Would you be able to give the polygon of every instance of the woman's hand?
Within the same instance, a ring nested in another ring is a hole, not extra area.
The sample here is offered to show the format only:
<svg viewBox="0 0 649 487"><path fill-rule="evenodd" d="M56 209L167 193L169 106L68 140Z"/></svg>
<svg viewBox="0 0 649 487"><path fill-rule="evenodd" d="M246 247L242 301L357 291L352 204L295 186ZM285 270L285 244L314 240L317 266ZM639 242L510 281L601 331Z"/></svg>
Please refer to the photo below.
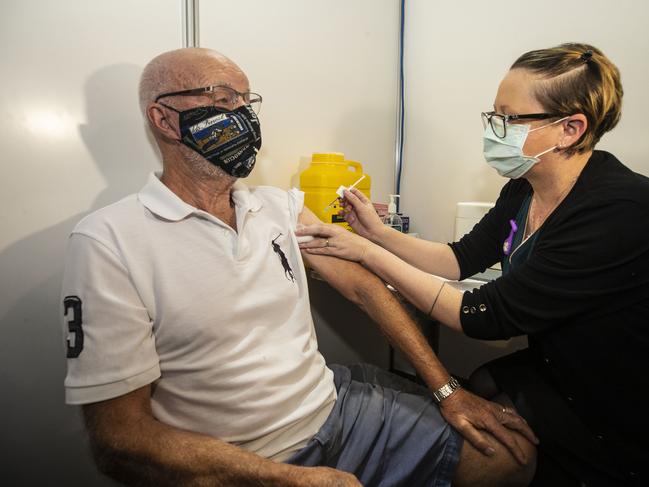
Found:
<svg viewBox="0 0 649 487"><path fill-rule="evenodd" d="M337 225L331 224L316 224L308 226L300 227L296 230L296 236L314 236L313 240L299 244L300 248L312 254L330 255L353 261L362 262L368 248L373 245L370 241L343 228Z"/></svg>
<svg viewBox="0 0 649 487"><path fill-rule="evenodd" d="M379 217L372 203L362 192L355 188L344 191L345 197L340 204L343 208L342 215L357 234L374 242L378 240L381 234L386 228Z"/></svg>

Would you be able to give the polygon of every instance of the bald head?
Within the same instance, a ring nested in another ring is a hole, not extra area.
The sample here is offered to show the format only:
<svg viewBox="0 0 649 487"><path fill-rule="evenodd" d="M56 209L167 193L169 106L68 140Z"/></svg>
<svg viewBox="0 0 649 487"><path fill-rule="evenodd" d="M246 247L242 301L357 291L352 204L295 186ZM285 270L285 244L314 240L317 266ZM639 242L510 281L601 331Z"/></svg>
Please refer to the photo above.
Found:
<svg viewBox="0 0 649 487"><path fill-rule="evenodd" d="M195 88L218 84L222 84L222 78L231 77L242 78L247 85L247 78L240 68L231 60L225 56L213 50L202 48L184 48L163 53L157 56L146 65L141 76L139 90L140 109L145 113L148 105L154 101L157 96L163 93Z"/></svg>

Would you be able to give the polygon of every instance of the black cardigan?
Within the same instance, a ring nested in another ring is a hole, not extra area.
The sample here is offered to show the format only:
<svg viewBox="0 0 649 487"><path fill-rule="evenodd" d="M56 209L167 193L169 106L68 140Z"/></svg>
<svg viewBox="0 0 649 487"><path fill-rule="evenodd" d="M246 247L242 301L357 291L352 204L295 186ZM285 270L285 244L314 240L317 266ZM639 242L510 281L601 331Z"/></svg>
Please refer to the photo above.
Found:
<svg viewBox="0 0 649 487"><path fill-rule="evenodd" d="M505 275L463 296L460 322L466 335L481 339L501 339L528 334L530 346L530 355L543 370L554 390L616 457L620 457L625 469L645 477L649 457L649 409L641 397L649 392L649 179L633 172L607 152L595 151L571 191L540 227L529 258ZM461 241L450 244L458 260L462 279L484 270L503 258L503 243L510 231L509 219L514 219L531 187L525 179L508 181L493 208ZM543 411L545 404L532 405L551 420L552 410Z"/></svg>

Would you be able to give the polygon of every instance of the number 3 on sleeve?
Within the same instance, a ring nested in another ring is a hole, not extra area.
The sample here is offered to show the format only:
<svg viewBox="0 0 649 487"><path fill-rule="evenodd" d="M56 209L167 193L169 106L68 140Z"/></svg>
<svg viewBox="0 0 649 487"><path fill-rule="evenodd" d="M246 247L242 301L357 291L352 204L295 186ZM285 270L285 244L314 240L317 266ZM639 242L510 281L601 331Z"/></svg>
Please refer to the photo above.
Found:
<svg viewBox="0 0 649 487"><path fill-rule="evenodd" d="M67 322L68 327L67 346L67 358L77 358L80 354L83 348L84 337L82 327L82 304L81 299L76 296L68 296L63 299L64 309L64 315L69 318ZM69 310L71 310L71 314L69 314Z"/></svg>

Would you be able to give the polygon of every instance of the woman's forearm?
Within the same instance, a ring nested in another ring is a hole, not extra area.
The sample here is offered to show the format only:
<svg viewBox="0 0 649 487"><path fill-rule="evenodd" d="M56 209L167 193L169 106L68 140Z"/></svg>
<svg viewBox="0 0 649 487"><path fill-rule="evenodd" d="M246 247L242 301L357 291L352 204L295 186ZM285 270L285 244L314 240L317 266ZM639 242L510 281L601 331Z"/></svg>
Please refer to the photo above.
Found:
<svg viewBox="0 0 649 487"><path fill-rule="evenodd" d="M396 255L409 264L425 272L453 280L459 279L460 271L458 263L454 253L448 245L412 237L387 227L372 239L376 244Z"/></svg>
<svg viewBox="0 0 649 487"><path fill-rule="evenodd" d="M462 298L462 293L449 285L445 285L445 280L418 269L398 257L387 250L376 245L370 245L364 254L362 260L362 264L370 269L385 281L393 286L410 302L419 309L446 326L461 332L462 330L459 318Z"/></svg>

